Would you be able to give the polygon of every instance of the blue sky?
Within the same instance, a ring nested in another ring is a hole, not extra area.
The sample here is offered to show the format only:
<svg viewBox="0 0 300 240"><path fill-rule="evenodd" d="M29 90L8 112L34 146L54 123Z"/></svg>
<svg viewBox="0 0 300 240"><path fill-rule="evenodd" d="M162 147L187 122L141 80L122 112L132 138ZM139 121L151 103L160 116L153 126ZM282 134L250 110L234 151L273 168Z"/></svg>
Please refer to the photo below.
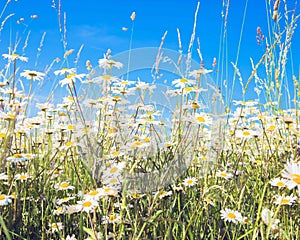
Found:
<svg viewBox="0 0 300 240"><path fill-rule="evenodd" d="M136 17L134 25L132 48L151 47L158 47L164 32L168 31L163 47L178 51L177 27L180 31L184 54L186 53L192 31L195 11L198 1L190 0L114 0L110 1L94 0L85 1L81 0L61 0L61 13L66 13L67 49L75 49L74 53L69 57L68 66L74 68L74 61L80 46L84 45L77 65L79 73L85 72L85 61L89 59L94 67L109 47L112 51L112 55L128 50L130 39L132 23L130 16L132 12L136 11ZM63 59L64 52L58 22L57 11L52 6L54 2L58 7L58 0L11 0L1 18L1 22L11 13L15 13L5 24L0 36L0 53L7 53L8 46L14 45L16 39L20 41L16 51L22 55L28 32L30 30L28 45L24 50L24 55L29 57L29 63L23 63L24 68L41 71L57 57ZM222 27L222 20L221 12L225 11L222 0L201 0L197 22L196 37L199 37L201 44L201 50L206 68L210 69L215 56L219 64L220 35ZM238 65L245 82L251 72L250 57L257 62L265 50L264 46L258 46L256 39L256 30L259 25L267 37L267 22L265 0L249 0L248 4ZM246 1L242 0L232 0L229 7L227 31L228 66L229 72L227 81L230 82L232 75L232 67L229 62L235 62L243 15ZM298 74L300 49L295 43L299 42L300 36L296 34L293 43L294 66ZM211 76L219 85L223 79L214 72ZM46 33L42 48L37 59L39 45L44 32ZM61 62L54 65L54 70L66 67L66 63ZM237 83L235 98L241 97L239 84ZM295 1L287 0L288 6L292 10ZM4 7L7 0L1 0L0 7ZM24 18L20 25L16 23L20 18ZM194 53L194 60L199 61L199 57ZM127 27L129 31L123 31L121 27ZM32 15L38 15L36 19L31 18Z"/></svg>

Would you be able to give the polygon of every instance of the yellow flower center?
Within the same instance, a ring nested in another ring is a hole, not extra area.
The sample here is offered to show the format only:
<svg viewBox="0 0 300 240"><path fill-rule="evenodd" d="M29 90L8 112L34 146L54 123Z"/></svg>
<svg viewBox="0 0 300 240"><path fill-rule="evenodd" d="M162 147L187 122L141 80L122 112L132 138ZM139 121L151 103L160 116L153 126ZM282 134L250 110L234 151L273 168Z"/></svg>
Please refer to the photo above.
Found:
<svg viewBox="0 0 300 240"><path fill-rule="evenodd" d="M115 179L110 179L109 182L110 184L114 184L118 182L118 179L114 178Z"/></svg>
<svg viewBox="0 0 300 240"><path fill-rule="evenodd" d="M189 92L193 90L193 87L186 87L183 89L187 92Z"/></svg>
<svg viewBox="0 0 300 240"><path fill-rule="evenodd" d="M25 175L20 175L20 179L23 180L27 178L27 176Z"/></svg>
<svg viewBox="0 0 300 240"><path fill-rule="evenodd" d="M102 78L104 80L110 80L111 76L107 75L103 75Z"/></svg>
<svg viewBox="0 0 300 240"><path fill-rule="evenodd" d="M62 188L66 188L70 185L66 182L62 182L64 183L61 183L60 187Z"/></svg>
<svg viewBox="0 0 300 240"><path fill-rule="evenodd" d="M250 134L250 132L248 131L244 131L243 134L245 136L249 136Z"/></svg>
<svg viewBox="0 0 300 240"><path fill-rule="evenodd" d="M117 132L117 129L115 128L110 128L108 131L109 134L112 134Z"/></svg>
<svg viewBox="0 0 300 240"><path fill-rule="evenodd" d="M281 204L288 204L290 201L287 199L283 198L281 201Z"/></svg>
<svg viewBox="0 0 300 240"><path fill-rule="evenodd" d="M92 206L92 202L88 201L85 202L81 205L84 207L88 207Z"/></svg>
<svg viewBox="0 0 300 240"><path fill-rule="evenodd" d="M199 122L204 123L205 121L205 119L203 117L199 116L195 119Z"/></svg>
<svg viewBox="0 0 300 240"><path fill-rule="evenodd" d="M111 191L111 188L107 187L105 189L104 187L104 192L107 193Z"/></svg>
<svg viewBox="0 0 300 240"><path fill-rule="evenodd" d="M70 130L73 130L74 129L74 125L68 125L68 127L66 127Z"/></svg>
<svg viewBox="0 0 300 240"><path fill-rule="evenodd" d="M110 215L109 218L110 221L112 221L116 219L116 215Z"/></svg>
<svg viewBox="0 0 300 240"><path fill-rule="evenodd" d="M4 195L0 195L0 201L5 199L6 196Z"/></svg>
<svg viewBox="0 0 300 240"><path fill-rule="evenodd" d="M12 57L18 58L19 56L19 55L14 53L13 55L12 53Z"/></svg>
<svg viewBox="0 0 300 240"><path fill-rule="evenodd" d="M75 77L77 75L74 73L70 74L68 74L66 78L70 79L71 78Z"/></svg>
<svg viewBox="0 0 300 240"><path fill-rule="evenodd" d="M220 176L223 177L227 177L227 174L225 173L221 173Z"/></svg>
<svg viewBox="0 0 300 240"><path fill-rule="evenodd" d="M66 146L68 147L73 145L75 143L71 142L66 142Z"/></svg>
<svg viewBox="0 0 300 240"><path fill-rule="evenodd" d="M22 154L14 154L13 157L16 158L22 158Z"/></svg>
<svg viewBox="0 0 300 240"><path fill-rule="evenodd" d="M228 212L227 217L231 219L235 219L236 217L234 213L229 213Z"/></svg>
<svg viewBox="0 0 300 240"><path fill-rule="evenodd" d="M7 135L5 133L0 133L0 138L3 138Z"/></svg>
<svg viewBox="0 0 300 240"><path fill-rule="evenodd" d="M120 154L122 153L120 151L116 151L111 154L115 157L116 157Z"/></svg>
<svg viewBox="0 0 300 240"><path fill-rule="evenodd" d="M189 81L187 79L183 78L179 80L181 81L179 82L183 83L187 83Z"/></svg>
<svg viewBox="0 0 300 240"><path fill-rule="evenodd" d="M142 144L140 141L136 141L135 140L134 145L139 146L143 145Z"/></svg>
<svg viewBox="0 0 300 240"><path fill-rule="evenodd" d="M114 168L111 168L109 172L110 172L110 174L116 173L118 170L118 168L116 167L112 167Z"/></svg>
<svg viewBox="0 0 300 240"><path fill-rule="evenodd" d="M276 186L280 187L284 187L285 186L284 182L279 182L275 184L277 185Z"/></svg>
<svg viewBox="0 0 300 240"><path fill-rule="evenodd" d="M276 127L273 125L272 125L266 130L270 131L274 131Z"/></svg>
<svg viewBox="0 0 300 240"><path fill-rule="evenodd" d="M191 179L189 179L185 182L189 185L192 185L194 181Z"/></svg>
<svg viewBox="0 0 300 240"><path fill-rule="evenodd" d="M92 191L88 194L91 196L96 196L99 192L96 190Z"/></svg>
<svg viewBox="0 0 300 240"><path fill-rule="evenodd" d="M292 179L296 184L300 185L300 174L292 174Z"/></svg>

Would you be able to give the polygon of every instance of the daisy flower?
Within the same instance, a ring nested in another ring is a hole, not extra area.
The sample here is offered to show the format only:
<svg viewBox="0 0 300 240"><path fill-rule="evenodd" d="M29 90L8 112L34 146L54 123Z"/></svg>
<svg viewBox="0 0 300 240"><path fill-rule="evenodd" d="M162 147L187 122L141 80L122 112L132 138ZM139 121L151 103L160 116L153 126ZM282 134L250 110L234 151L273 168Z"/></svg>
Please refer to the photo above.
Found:
<svg viewBox="0 0 300 240"><path fill-rule="evenodd" d="M22 61L27 62L28 60L28 58L27 57L19 56L18 54L12 53L14 54L2 54L3 58L13 61L18 59Z"/></svg>
<svg viewBox="0 0 300 240"><path fill-rule="evenodd" d="M201 114L196 113L195 116L195 122L198 124L211 125L212 123L212 118L210 117L205 113L199 113Z"/></svg>
<svg viewBox="0 0 300 240"><path fill-rule="evenodd" d="M35 81L38 80L38 81L42 80L45 75L44 73L39 72L31 70L24 70L24 72L23 72L19 75L26 78L26 79Z"/></svg>
<svg viewBox="0 0 300 240"><path fill-rule="evenodd" d="M233 177L233 174L229 173L225 171L217 171L216 174L217 177L221 177L227 180Z"/></svg>
<svg viewBox="0 0 300 240"><path fill-rule="evenodd" d="M166 191L162 190L164 191L158 192L160 200L161 199L162 199L172 195L172 191Z"/></svg>
<svg viewBox="0 0 300 240"><path fill-rule="evenodd" d="M195 80L191 80L184 78L179 78L181 79L176 79L172 81L172 85L174 85L177 89L177 87L183 89L181 88L185 88L187 86L195 85L196 83L196 81Z"/></svg>
<svg viewBox="0 0 300 240"><path fill-rule="evenodd" d="M61 206L57 207L54 211L53 209L53 214L56 215L60 215L65 213L65 210L63 206Z"/></svg>
<svg viewBox="0 0 300 240"><path fill-rule="evenodd" d="M300 164L295 163L291 162L290 162L285 165L285 169L282 172L282 177L283 177L289 180L286 183L286 184L289 189L294 189L292 188L298 187L298 191L300 192Z"/></svg>
<svg viewBox="0 0 300 240"><path fill-rule="evenodd" d="M63 225L61 222L56 222L58 223L50 223L49 226L50 230L49 228L50 232L54 233L57 232L58 232L63 229L64 226Z"/></svg>
<svg viewBox="0 0 300 240"><path fill-rule="evenodd" d="M231 222L232 222L236 224L243 221L243 218L240 212L236 211L226 208L224 209L226 210L221 210L221 218L224 219L225 223L226 221Z"/></svg>
<svg viewBox="0 0 300 240"><path fill-rule="evenodd" d="M82 79L87 75L85 74L79 74L71 73L73 74L69 74L65 77L67 78L65 78L58 83L60 83L62 87L67 84L75 83L77 78L78 80L82 81Z"/></svg>
<svg viewBox="0 0 300 240"><path fill-rule="evenodd" d="M292 195L294 194L289 195L291 196L284 196L286 195L278 196L277 195L276 201L274 203L278 205L291 205L296 202L294 201L298 198Z"/></svg>
<svg viewBox="0 0 300 240"><path fill-rule="evenodd" d="M60 205L64 203L66 203L76 198L74 197L63 197L65 198L58 199L56 200L56 204Z"/></svg>
<svg viewBox="0 0 300 240"><path fill-rule="evenodd" d="M60 75L65 76L70 74L74 74L76 71L76 69L74 68L69 68L71 69L67 68L61 68L63 69L54 71L55 76L56 75Z"/></svg>
<svg viewBox="0 0 300 240"><path fill-rule="evenodd" d="M201 75L207 74L213 71L214 70L208 70L203 68L199 68L201 69L194 70L189 73L189 76L191 76L195 78L197 78Z"/></svg>
<svg viewBox="0 0 300 240"><path fill-rule="evenodd" d="M12 200L10 198L12 197L4 194L1 194L0 192L0 206L7 205L10 203L11 203Z"/></svg>
<svg viewBox="0 0 300 240"><path fill-rule="evenodd" d="M103 196L103 190L99 188L95 189L97 190L93 190L84 195L84 198L87 199L98 200L100 196Z"/></svg>
<svg viewBox="0 0 300 240"><path fill-rule="evenodd" d="M32 177L27 174L29 173L22 173L20 174L16 174L15 176L15 180L17 180L22 182L27 180L31 178Z"/></svg>
<svg viewBox="0 0 300 240"><path fill-rule="evenodd" d="M77 202L80 207L81 207L81 211L87 212L91 212L92 211L98 206L98 202L92 199L88 198L89 199L85 199L81 201L79 201Z"/></svg>
<svg viewBox="0 0 300 240"><path fill-rule="evenodd" d="M286 186L287 181L286 179L278 178L274 178L276 179L272 179L270 182L271 185L279 188L282 188Z"/></svg>
<svg viewBox="0 0 300 240"><path fill-rule="evenodd" d="M117 62L111 59L109 59L105 56L104 58L100 59L99 59L98 63L100 68L108 69L112 69L110 68L115 67L119 69L123 67L123 64L121 62Z"/></svg>
<svg viewBox="0 0 300 240"><path fill-rule="evenodd" d="M101 189L102 193L104 196L108 196L113 197L118 195L118 190L115 188L106 186L102 188Z"/></svg>
<svg viewBox="0 0 300 240"><path fill-rule="evenodd" d="M203 200L205 200L206 204L208 204L212 206L215 206L214 202L209 198L207 197Z"/></svg>
<svg viewBox="0 0 300 240"><path fill-rule="evenodd" d="M76 187L70 185L68 182L65 181L60 183L55 184L55 185L54 187L59 190L72 190Z"/></svg>
<svg viewBox="0 0 300 240"><path fill-rule="evenodd" d="M80 204L76 204L72 205L66 206L65 213L70 214L77 213L81 211L82 209L82 205Z"/></svg>
<svg viewBox="0 0 300 240"><path fill-rule="evenodd" d="M192 177L188 177L183 181L183 185L189 187L194 186L197 182L198 180L196 178Z"/></svg>
<svg viewBox="0 0 300 240"><path fill-rule="evenodd" d="M107 216L105 216L102 218L102 222L103 224L114 223L118 223L120 220L120 215L118 214L111 214Z"/></svg>

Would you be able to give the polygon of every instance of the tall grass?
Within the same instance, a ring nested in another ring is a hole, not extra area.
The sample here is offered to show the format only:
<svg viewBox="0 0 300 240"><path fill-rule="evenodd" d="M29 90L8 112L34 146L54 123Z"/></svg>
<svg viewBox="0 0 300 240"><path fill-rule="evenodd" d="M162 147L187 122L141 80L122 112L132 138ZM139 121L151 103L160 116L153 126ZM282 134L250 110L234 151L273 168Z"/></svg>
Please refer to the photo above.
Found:
<svg viewBox="0 0 300 240"><path fill-rule="evenodd" d="M258 40L267 47L258 62L252 61L252 74L244 80L239 71L239 50L232 68L242 87L243 99L234 101L235 82L231 83L232 89L224 89L226 99L222 99L220 90L213 87L208 90L214 94L205 95L208 89L200 90L209 70L203 68L191 69L192 53L195 37L197 16L200 5L196 6L195 21L187 55L187 61L182 61L181 51L178 59L171 59L178 69L184 69L166 92L166 96L175 103L175 108L167 116L169 123L163 118L158 105L146 103L153 95L156 85L133 79L127 73L125 81L114 75L114 71L123 65L114 59L109 49L99 62L100 76L87 60L87 72L80 75L67 59L74 51L67 49L66 26L66 16L61 11L61 2L55 3L64 53L61 70L52 71L53 61L45 72L24 71L21 64L28 59L16 53L21 51L19 46L9 45L10 52L2 54L8 63L1 69L0 96L0 182L0 235L2 239L299 239L300 156L298 114L299 82L293 68L290 73L287 59L291 54L291 47L298 17L295 10L288 9L287 2L277 0L273 3L266 0L266 12L268 16L268 30L266 37L258 28ZM49 95L48 101L37 104L39 111L34 117L27 114L33 97L32 88L47 76L56 79L57 85L65 88L66 96L59 105L50 102L56 95L55 88ZM228 19L230 2L225 0L223 8L225 13L220 35L219 74L218 82L227 75L230 67L226 53ZM216 105L225 103L226 115L216 121L215 114L221 112L207 111L203 96ZM155 61L155 69L158 74L165 34ZM258 100L244 101L247 91L256 91ZM0 15L2 21L1 30L11 15L4 16L4 10L11 1L7 1ZM134 28L132 24L128 64L129 73ZM24 81L30 81L29 89L22 89ZM132 102L130 93L138 97L138 101ZM182 50L180 33L178 29L179 49ZM243 34L243 27L240 32L240 42ZM198 46L198 53L201 60L202 56ZM250 88L254 80L255 89ZM293 95L288 91L293 88ZM131 15L133 23L136 19ZM76 59L80 57L80 49ZM82 84L81 90L77 82Z"/></svg>

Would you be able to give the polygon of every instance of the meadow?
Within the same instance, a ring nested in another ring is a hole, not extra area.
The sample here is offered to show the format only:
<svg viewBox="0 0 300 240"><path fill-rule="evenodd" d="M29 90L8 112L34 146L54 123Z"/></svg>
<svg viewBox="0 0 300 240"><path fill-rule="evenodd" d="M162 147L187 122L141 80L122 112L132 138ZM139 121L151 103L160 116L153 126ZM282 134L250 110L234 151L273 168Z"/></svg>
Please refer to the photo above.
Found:
<svg viewBox="0 0 300 240"><path fill-rule="evenodd" d="M66 60L75 54L72 49L67 49L63 21L61 31L64 48L63 58L54 60L62 63L62 68L56 70L51 62L45 72L24 68L23 62L30 62L30 57L20 54L22 46L16 45L9 46L9 51L0 53L6 63L0 71L0 239L225 239L300 239L300 154L299 101L300 93L299 76L289 74L288 60L298 19L295 9L288 9L286 0L266 1L269 20L267 36L257 27L257 43L266 46L259 61L252 62L251 73L247 78L243 78L236 63L229 66L234 70L233 83L217 88L208 76L216 70L216 65L226 61L226 54L221 54L221 59L215 59L210 68L205 68L200 64L195 69L192 60L193 46L201 60L201 53L196 43L196 19L186 55L180 50L175 59L165 58L164 36L153 63L153 81L144 81L142 76L135 79L127 79L126 74L130 67L128 63L117 61L109 48L96 64L86 60L86 72L80 72ZM49 92L46 101L40 102L34 96L34 88L48 76L64 91L64 97L57 99L56 88ZM170 85L159 86L160 69L166 59L173 66L178 77L170 80ZM10 1L6 2L1 15L1 29L11 27L6 24L11 16L2 14ZM231 99L237 85L242 89L242 99ZM248 92L254 92L257 97L252 100L245 100ZM123 76L116 74L121 68L126 70ZM132 22L136 21L134 12L129 16ZM224 7L224 13L231 2L227 1ZM134 49L128 49L128 54L135 54ZM195 12L195 20L198 13L199 3ZM223 24L223 35L228 25ZM179 49L181 43L178 31ZM228 16L224 14L224 23Z"/></svg>

